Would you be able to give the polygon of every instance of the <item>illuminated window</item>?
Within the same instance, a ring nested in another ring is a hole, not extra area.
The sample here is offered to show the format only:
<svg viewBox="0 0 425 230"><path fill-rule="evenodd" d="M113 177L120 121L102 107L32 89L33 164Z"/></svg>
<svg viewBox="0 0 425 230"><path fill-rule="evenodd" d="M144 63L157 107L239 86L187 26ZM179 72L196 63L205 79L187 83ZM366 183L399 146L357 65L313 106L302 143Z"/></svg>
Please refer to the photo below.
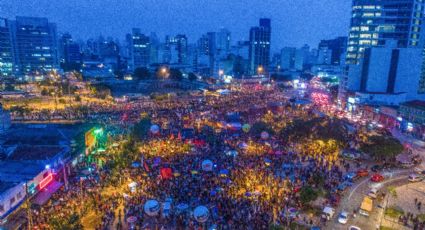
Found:
<svg viewBox="0 0 425 230"><path fill-rule="evenodd" d="M373 13L363 13L363 17L373 17L376 15Z"/></svg>
<svg viewBox="0 0 425 230"><path fill-rule="evenodd" d="M367 26L361 26L360 30L363 31L369 31L369 27Z"/></svg>
<svg viewBox="0 0 425 230"><path fill-rule="evenodd" d="M370 38L373 36L370 34L360 34L360 38Z"/></svg>
<svg viewBox="0 0 425 230"><path fill-rule="evenodd" d="M370 45L371 43L371 41L369 40L359 40L359 44L362 45Z"/></svg>

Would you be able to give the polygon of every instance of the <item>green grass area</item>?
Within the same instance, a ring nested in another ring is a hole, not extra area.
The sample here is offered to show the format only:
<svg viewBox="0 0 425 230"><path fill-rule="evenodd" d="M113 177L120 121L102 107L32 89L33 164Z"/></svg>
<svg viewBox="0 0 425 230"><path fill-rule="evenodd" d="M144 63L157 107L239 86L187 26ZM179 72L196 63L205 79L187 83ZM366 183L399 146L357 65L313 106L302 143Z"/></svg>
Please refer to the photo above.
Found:
<svg viewBox="0 0 425 230"><path fill-rule="evenodd" d="M388 208L385 211L385 215L387 215L389 217L396 219L400 217L402 215L404 215L404 211L401 208L393 206Z"/></svg>
<svg viewBox="0 0 425 230"><path fill-rule="evenodd" d="M384 226L380 226L380 230L396 230L396 229Z"/></svg>
<svg viewBox="0 0 425 230"><path fill-rule="evenodd" d="M418 216L419 220L424 221L425 221L425 214L419 214Z"/></svg>

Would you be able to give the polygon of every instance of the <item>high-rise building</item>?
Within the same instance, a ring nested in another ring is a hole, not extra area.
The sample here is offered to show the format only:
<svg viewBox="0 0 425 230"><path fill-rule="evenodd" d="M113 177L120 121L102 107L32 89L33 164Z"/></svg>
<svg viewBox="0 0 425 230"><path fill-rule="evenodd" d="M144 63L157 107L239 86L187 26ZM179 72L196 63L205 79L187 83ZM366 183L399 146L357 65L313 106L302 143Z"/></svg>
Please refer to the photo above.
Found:
<svg viewBox="0 0 425 230"><path fill-rule="evenodd" d="M66 69L71 68L71 64L72 65L78 64L82 62L82 57L81 53L80 46L79 44L73 41L72 36L68 33L64 33L59 39L59 60L63 68Z"/></svg>
<svg viewBox="0 0 425 230"><path fill-rule="evenodd" d="M281 51L281 59L280 57L281 63L280 63L282 71L283 70L286 70L293 69L295 65L295 58L296 48L292 47L284 47Z"/></svg>
<svg viewBox="0 0 425 230"><path fill-rule="evenodd" d="M387 40L396 40L398 48L417 47L420 39L420 28L423 20L424 0L353 0L351 24L349 34L346 60L347 64L358 64L366 48L377 46L384 46Z"/></svg>
<svg viewBox="0 0 425 230"><path fill-rule="evenodd" d="M175 36L176 46L176 48L178 56L178 64L187 64L188 50L188 41L186 35L185 35L180 34Z"/></svg>
<svg viewBox="0 0 425 230"><path fill-rule="evenodd" d="M250 47L249 52L250 74L254 75L255 74L263 74L269 72L270 52L271 30L271 20L266 18L262 18L259 22L259 26L250 28Z"/></svg>
<svg viewBox="0 0 425 230"><path fill-rule="evenodd" d="M0 77L7 77L12 76L13 72L13 54L12 49L11 36L9 24L8 20L0 18Z"/></svg>
<svg viewBox="0 0 425 230"><path fill-rule="evenodd" d="M228 53L230 50L231 34L227 29L223 28L221 28L219 32L216 33L216 49L217 49L224 53Z"/></svg>
<svg viewBox="0 0 425 230"><path fill-rule="evenodd" d="M363 56L360 61L360 64L351 66L347 83L349 89L356 92L356 96L360 99L360 102L374 103L391 104L395 105L410 100L425 100L425 94L420 94L420 88L421 64L423 56L421 48L399 48L396 39L392 42L388 41L386 47L374 47L366 48Z"/></svg>
<svg viewBox="0 0 425 230"><path fill-rule="evenodd" d="M130 58L130 69L134 70L135 69L139 67L147 67L150 63L151 54L150 39L149 37L141 33L140 29L136 28L134 28L131 35L127 35L127 40Z"/></svg>
<svg viewBox="0 0 425 230"><path fill-rule="evenodd" d="M43 74L57 68L58 66L58 54L56 25L49 22L47 18L25 17L16 17L16 21L12 21L12 39L14 50L14 56L17 73L20 75L31 75L35 73Z"/></svg>
<svg viewBox="0 0 425 230"><path fill-rule="evenodd" d="M347 37L336 37L338 38L327 40L322 40L319 44L319 52L326 49L330 51L331 55L330 64L334 65L338 65L342 64L341 58L343 58L343 54L344 56L347 48Z"/></svg>
<svg viewBox="0 0 425 230"><path fill-rule="evenodd" d="M317 59L315 63L315 64L322 65L328 65L332 64L332 57L333 51L327 47L321 47L323 48L319 48L317 55Z"/></svg>
<svg viewBox="0 0 425 230"><path fill-rule="evenodd" d="M310 52L310 48L308 45L304 45L302 48L296 49L295 55L294 68L299 71L302 71L309 63Z"/></svg>

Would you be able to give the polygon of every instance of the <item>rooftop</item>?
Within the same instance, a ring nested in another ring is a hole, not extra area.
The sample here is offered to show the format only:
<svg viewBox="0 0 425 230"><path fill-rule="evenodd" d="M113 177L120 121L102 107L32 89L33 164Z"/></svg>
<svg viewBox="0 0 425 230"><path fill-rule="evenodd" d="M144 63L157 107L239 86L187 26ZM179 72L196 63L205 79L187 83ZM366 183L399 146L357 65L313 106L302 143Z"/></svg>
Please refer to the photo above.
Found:
<svg viewBox="0 0 425 230"><path fill-rule="evenodd" d="M0 181L0 195L4 192L16 186L19 183L14 182L10 182Z"/></svg>
<svg viewBox="0 0 425 230"><path fill-rule="evenodd" d="M8 158L8 160L45 160L50 159L56 156L60 153L66 151L66 147L54 146L43 146L23 145L19 145Z"/></svg>
<svg viewBox="0 0 425 230"><path fill-rule="evenodd" d="M409 101L402 104L404 106L411 107L421 110L425 110L425 101L413 100L415 101Z"/></svg>
<svg viewBox="0 0 425 230"><path fill-rule="evenodd" d="M45 165L38 163L34 162L18 161L0 161L0 181L3 182L12 182L21 183L32 179L45 169Z"/></svg>

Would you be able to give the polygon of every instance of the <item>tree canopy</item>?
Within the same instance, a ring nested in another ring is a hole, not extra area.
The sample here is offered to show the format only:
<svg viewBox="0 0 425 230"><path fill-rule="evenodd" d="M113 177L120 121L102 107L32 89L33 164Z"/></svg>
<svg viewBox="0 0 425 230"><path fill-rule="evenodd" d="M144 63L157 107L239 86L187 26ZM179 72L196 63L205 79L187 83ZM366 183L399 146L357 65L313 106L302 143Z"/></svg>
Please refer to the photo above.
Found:
<svg viewBox="0 0 425 230"><path fill-rule="evenodd" d="M178 69L171 68L170 71L170 78L176 80L181 80L183 79L183 75L181 71Z"/></svg>
<svg viewBox="0 0 425 230"><path fill-rule="evenodd" d="M301 119L295 120L289 125L282 129L281 133L281 137L284 141L288 143L295 142L301 142L307 139L317 139L328 140L332 139L337 141L340 143L346 143L348 140L348 132L344 122L338 119L331 119L319 117L307 120Z"/></svg>
<svg viewBox="0 0 425 230"><path fill-rule="evenodd" d="M147 136L149 132L150 128L152 124L150 119L146 117L144 118L142 118L139 122L135 124L133 128L132 133L133 138L137 140L140 139L145 139Z"/></svg>
<svg viewBox="0 0 425 230"><path fill-rule="evenodd" d="M136 80L146 80L150 78L151 74L148 68L144 67L139 67L134 70L134 74L133 75Z"/></svg>
<svg viewBox="0 0 425 230"><path fill-rule="evenodd" d="M361 151L362 151L369 154L376 160L389 160L393 159L399 154L403 152L404 148L400 141L393 137L380 135L373 135L375 136L370 136L366 142L361 145Z"/></svg>
<svg viewBox="0 0 425 230"><path fill-rule="evenodd" d="M251 134L252 134L257 137L260 137L261 133L264 131L270 134L270 135L274 134L274 132L271 126L268 124L262 121L260 121L253 124L250 130Z"/></svg>
<svg viewBox="0 0 425 230"><path fill-rule="evenodd" d="M301 188L300 193L300 200L303 205L305 205L317 199L319 194L317 194L319 193L310 186L305 186Z"/></svg>

